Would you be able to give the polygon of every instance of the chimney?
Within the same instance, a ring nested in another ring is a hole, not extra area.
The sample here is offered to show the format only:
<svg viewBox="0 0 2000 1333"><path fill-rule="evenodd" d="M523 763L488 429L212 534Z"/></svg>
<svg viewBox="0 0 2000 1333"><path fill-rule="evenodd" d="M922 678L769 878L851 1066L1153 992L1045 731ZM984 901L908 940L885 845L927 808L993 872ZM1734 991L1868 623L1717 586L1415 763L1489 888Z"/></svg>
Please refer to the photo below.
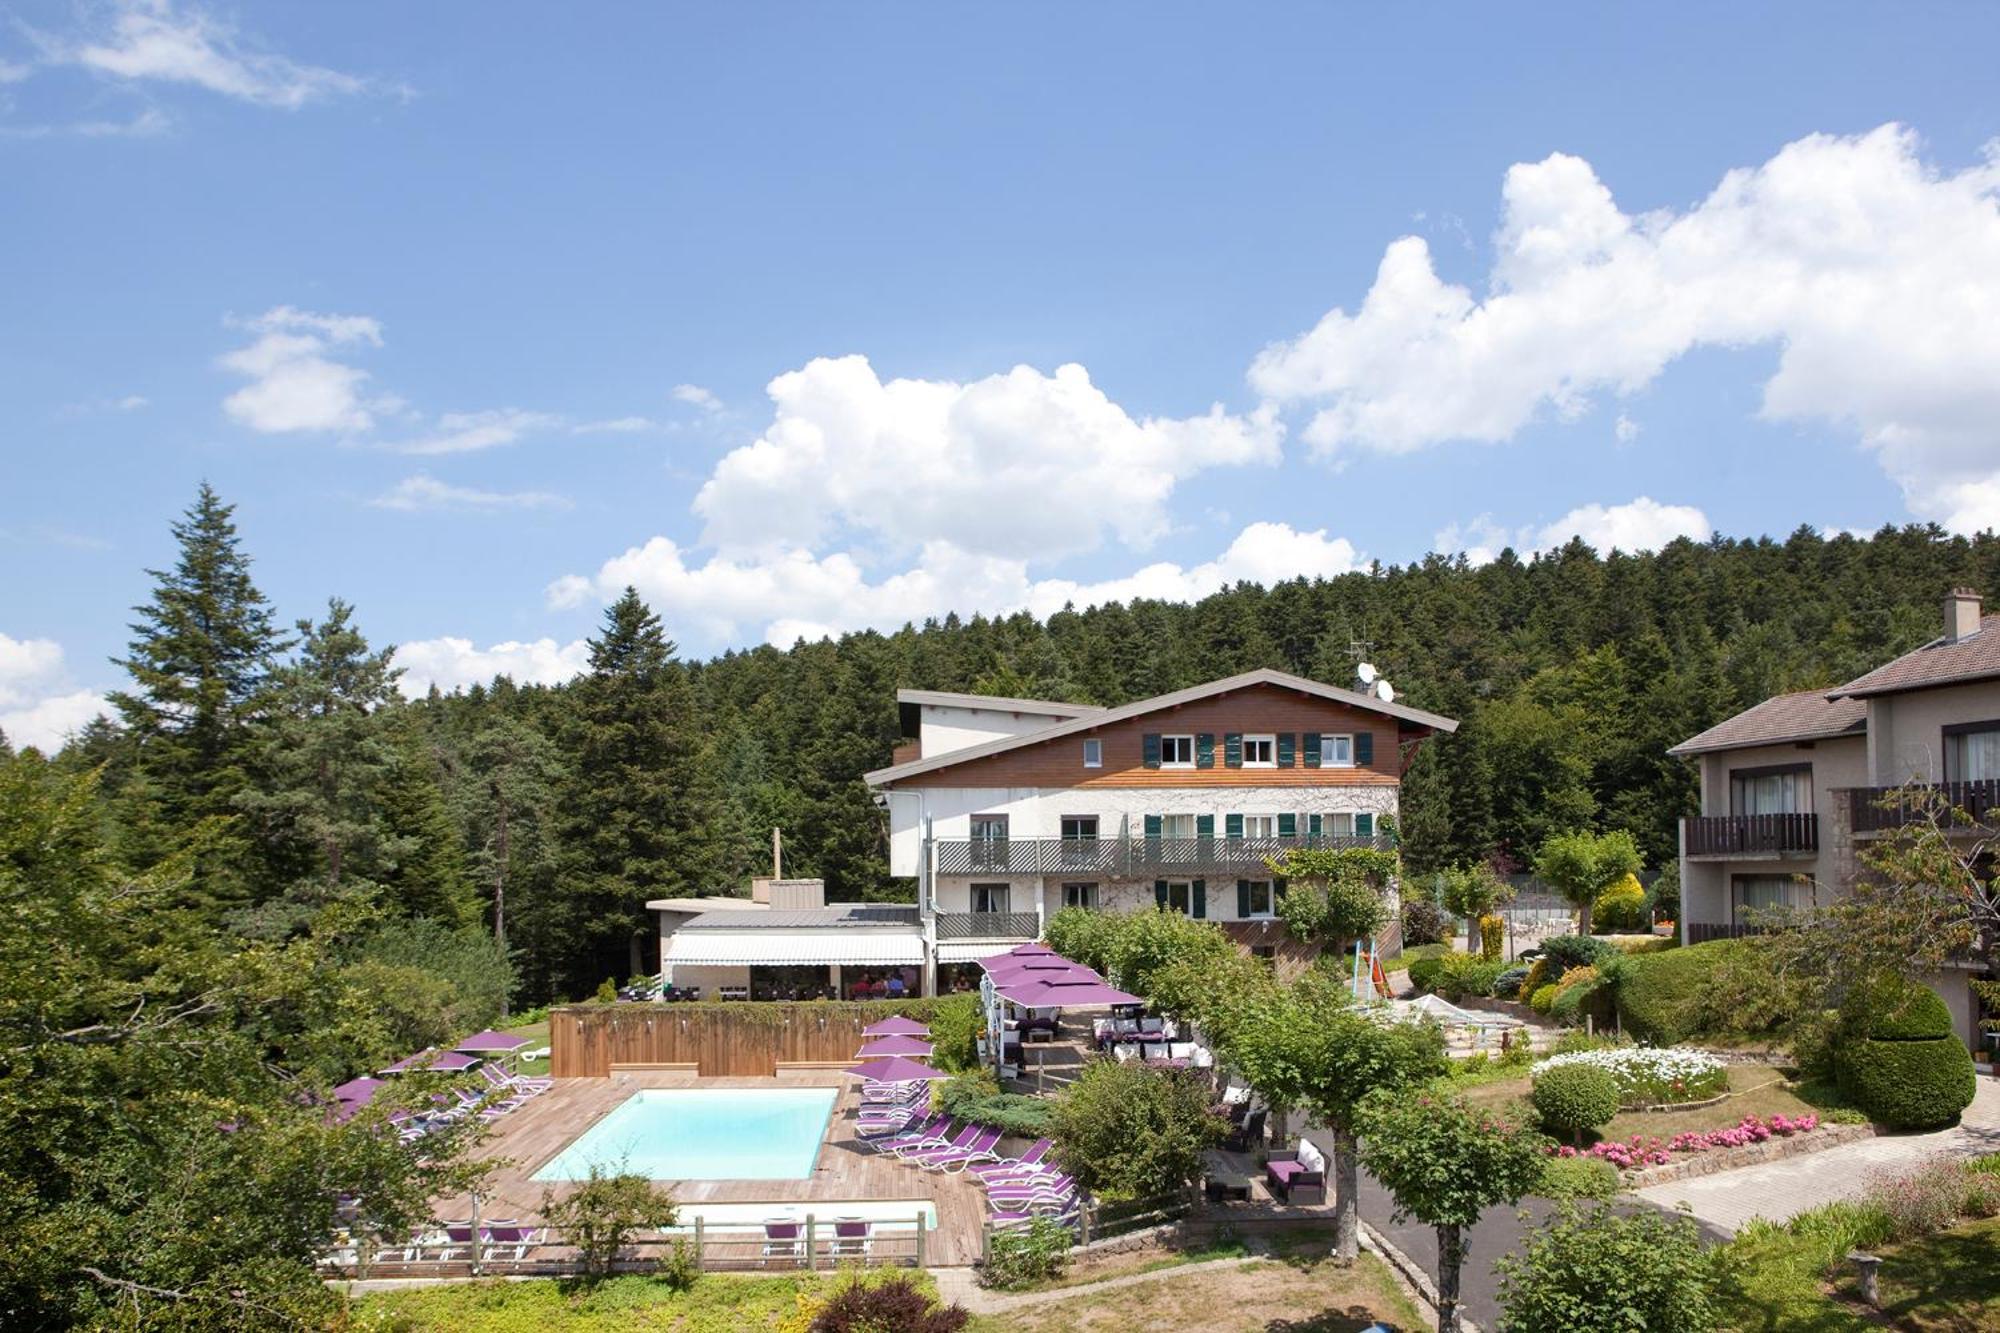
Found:
<svg viewBox="0 0 2000 1333"><path fill-rule="evenodd" d="M1981 601L1977 591L1959 586L1949 593L1944 604L1945 642L1955 643L1978 634L1981 622Z"/></svg>

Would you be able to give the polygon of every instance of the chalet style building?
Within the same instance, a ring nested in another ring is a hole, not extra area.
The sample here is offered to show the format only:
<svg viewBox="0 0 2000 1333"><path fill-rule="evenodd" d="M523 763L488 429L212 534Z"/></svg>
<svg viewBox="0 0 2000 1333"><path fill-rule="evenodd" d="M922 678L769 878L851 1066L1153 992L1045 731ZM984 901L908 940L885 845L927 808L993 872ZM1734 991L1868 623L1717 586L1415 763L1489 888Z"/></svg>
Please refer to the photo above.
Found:
<svg viewBox="0 0 2000 1333"><path fill-rule="evenodd" d="M1774 696L1675 746L1669 752L1697 762L1701 781L1700 814L1681 820L1682 939L1687 944L1748 933L1754 910L1779 906L1808 908L1848 889L1860 867L1857 854L1869 840L1897 827L1901 816L1882 802L1892 790L1914 782L1934 786L1951 802L1982 820L2000 803L2000 616L1982 616L1979 596L1958 588L1945 599L1942 636L1839 687ZM1962 1038L1975 1044L1981 1015L1968 970L1923 977L1944 998Z"/></svg>
<svg viewBox="0 0 2000 1333"><path fill-rule="evenodd" d="M1048 917L1066 905L1114 912L1162 907L1219 923L1246 949L1288 967L1307 958L1275 918L1278 892L1265 859L1300 847L1388 846L1403 774L1426 737L1455 730L1455 721L1393 701L1393 690L1365 667L1355 689L1341 688L1272 670L1250 672L1114 708L923 690L898 691L903 735L890 765L865 775L889 821L891 874L916 881L916 905L826 904L818 881L765 881L751 899L657 900L662 968L671 984L758 998L819 995L931 994L977 983L976 961L1038 937Z"/></svg>

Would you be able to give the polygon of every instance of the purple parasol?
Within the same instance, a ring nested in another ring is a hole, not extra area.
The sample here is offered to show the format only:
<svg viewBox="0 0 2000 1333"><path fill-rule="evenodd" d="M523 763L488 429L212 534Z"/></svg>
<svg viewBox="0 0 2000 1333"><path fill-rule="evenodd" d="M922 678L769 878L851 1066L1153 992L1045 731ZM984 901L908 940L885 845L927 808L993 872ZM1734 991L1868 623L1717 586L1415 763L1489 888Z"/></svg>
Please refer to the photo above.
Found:
<svg viewBox="0 0 2000 1333"><path fill-rule="evenodd" d="M1032 1008L1142 1004L1143 1000L1099 980L1079 980L1070 981L1024 981L996 989L1002 998L1021 1006Z"/></svg>
<svg viewBox="0 0 2000 1333"><path fill-rule="evenodd" d="M377 1090L385 1084L383 1080L367 1076L361 1076L336 1086L331 1090L336 1098L343 1103L364 1103L371 1099Z"/></svg>
<svg viewBox="0 0 2000 1333"><path fill-rule="evenodd" d="M892 1036L871 1041L860 1048L855 1058L862 1060L896 1056L928 1057L933 1051L932 1043L907 1036Z"/></svg>
<svg viewBox="0 0 2000 1333"><path fill-rule="evenodd" d="M978 961L982 967L990 968L1009 959L1037 957L1061 957L1048 945L1038 942L1029 942L999 954L982 958Z"/></svg>
<svg viewBox="0 0 2000 1333"><path fill-rule="evenodd" d="M460 1072L479 1064L479 1057L457 1052L438 1053L434 1050L427 1050L405 1058L379 1072L386 1074L397 1074L420 1069L429 1072Z"/></svg>
<svg viewBox="0 0 2000 1333"><path fill-rule="evenodd" d="M929 1030L926 1025L916 1020L902 1016L896 1016L872 1024L862 1030L862 1036L870 1038L892 1036L912 1036L921 1037L928 1036Z"/></svg>
<svg viewBox="0 0 2000 1333"><path fill-rule="evenodd" d="M848 1067L845 1072L870 1080L887 1083L908 1082L949 1078L949 1074L904 1057L889 1057L864 1062Z"/></svg>
<svg viewBox="0 0 2000 1333"><path fill-rule="evenodd" d="M511 1052L529 1044L527 1039L488 1029L472 1035L456 1043L453 1047L454 1051L478 1054L493 1054Z"/></svg>

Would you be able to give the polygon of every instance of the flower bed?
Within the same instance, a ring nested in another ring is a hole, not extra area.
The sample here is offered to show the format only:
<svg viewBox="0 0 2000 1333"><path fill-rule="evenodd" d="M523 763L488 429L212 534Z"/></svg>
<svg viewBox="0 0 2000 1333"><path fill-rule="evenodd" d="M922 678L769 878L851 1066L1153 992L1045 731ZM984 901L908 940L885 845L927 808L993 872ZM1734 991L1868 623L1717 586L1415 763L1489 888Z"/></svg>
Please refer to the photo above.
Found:
<svg viewBox="0 0 2000 1333"><path fill-rule="evenodd" d="M1551 1156L1600 1158L1625 1171L1669 1164L1676 1157L1745 1146L1810 1132L1819 1127L1819 1117L1809 1114L1791 1118L1780 1114L1765 1119L1748 1115L1734 1127L1703 1132L1684 1132L1665 1140L1634 1135L1629 1140L1601 1142L1581 1151L1569 1146L1551 1146L1548 1151Z"/></svg>
<svg viewBox="0 0 2000 1333"><path fill-rule="evenodd" d="M1619 1084L1621 1106L1626 1109L1696 1101L1726 1093L1730 1084L1725 1064L1706 1052L1677 1048L1616 1047L1555 1055L1534 1065L1533 1077L1548 1069L1582 1064L1607 1070Z"/></svg>

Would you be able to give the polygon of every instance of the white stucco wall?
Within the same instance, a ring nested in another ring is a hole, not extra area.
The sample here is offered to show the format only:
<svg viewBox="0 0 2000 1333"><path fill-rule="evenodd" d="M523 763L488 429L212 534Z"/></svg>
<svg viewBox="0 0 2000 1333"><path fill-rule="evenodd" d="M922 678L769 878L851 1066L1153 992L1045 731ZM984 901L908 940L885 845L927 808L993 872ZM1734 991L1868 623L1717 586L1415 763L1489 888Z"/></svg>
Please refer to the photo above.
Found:
<svg viewBox="0 0 2000 1333"><path fill-rule="evenodd" d="M1937 782L1945 780L1942 731L1946 725L2000 720L2000 680L1883 696L1868 700L1870 735L1869 768L1873 778L1862 785L1891 786L1912 780Z"/></svg>
<svg viewBox="0 0 2000 1333"><path fill-rule="evenodd" d="M919 737L922 755L931 758L1001 738L1022 735L1048 728L1067 719L1050 715L931 705L921 707Z"/></svg>
<svg viewBox="0 0 2000 1333"><path fill-rule="evenodd" d="M971 911L971 884L1006 883L1011 886L1010 909L1016 912L1035 912L1039 903L1044 919L1062 908L1062 885L1066 882L1095 882L1099 888L1099 910L1121 912L1151 909L1156 902L1152 876L1139 880L1112 880L1087 874L1071 876L1023 876L981 875L941 877L938 884L939 912L962 913ZM1206 882L1207 920L1238 921L1236 909L1236 875L1178 873L1161 877L1183 881L1201 878ZM1271 919L1269 915L1246 919Z"/></svg>
<svg viewBox="0 0 2000 1333"><path fill-rule="evenodd" d="M921 807L932 818L934 838L947 841L969 839L972 814L1006 814L1010 838L1059 838L1063 816L1095 815L1099 820L1099 837L1140 836L1146 814L1210 814L1216 817L1216 834L1221 837L1225 814L1296 814L1372 813L1379 817L1397 813L1399 788L1392 786L1275 786L1267 787L1234 786L1115 788L923 788ZM915 794L897 793L889 799L891 874L914 877L918 872L921 849L920 803ZM940 903L940 910L964 910Z"/></svg>

